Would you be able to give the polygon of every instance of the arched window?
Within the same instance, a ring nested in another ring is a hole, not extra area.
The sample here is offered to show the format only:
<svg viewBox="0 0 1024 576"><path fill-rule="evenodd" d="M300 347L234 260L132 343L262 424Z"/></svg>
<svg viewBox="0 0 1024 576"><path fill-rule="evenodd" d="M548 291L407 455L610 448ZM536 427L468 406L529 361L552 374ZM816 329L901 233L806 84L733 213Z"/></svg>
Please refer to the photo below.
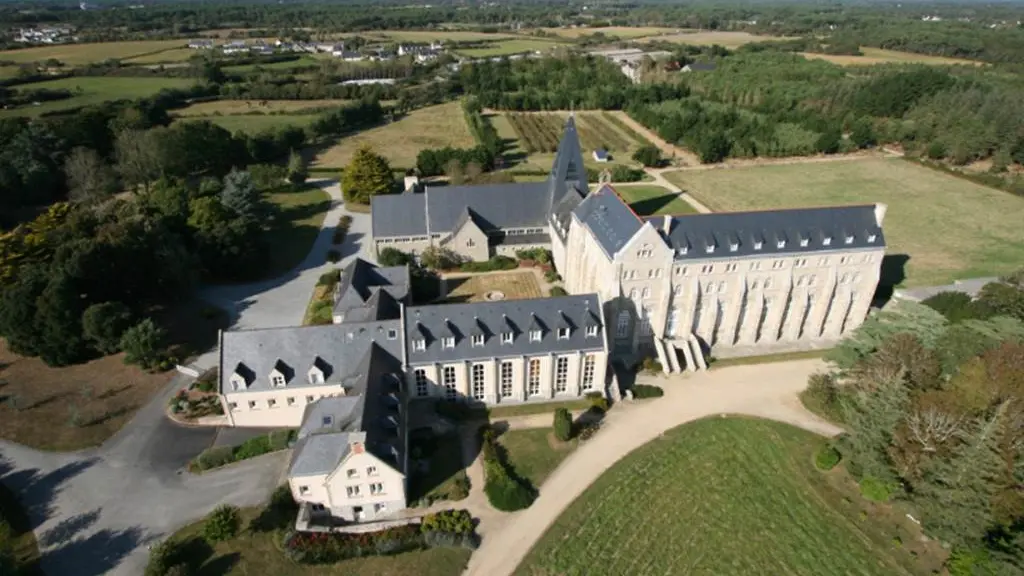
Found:
<svg viewBox="0 0 1024 576"><path fill-rule="evenodd" d="M630 316L629 312L624 310L619 313L617 320L616 336L620 338L624 338L629 336L630 324Z"/></svg>

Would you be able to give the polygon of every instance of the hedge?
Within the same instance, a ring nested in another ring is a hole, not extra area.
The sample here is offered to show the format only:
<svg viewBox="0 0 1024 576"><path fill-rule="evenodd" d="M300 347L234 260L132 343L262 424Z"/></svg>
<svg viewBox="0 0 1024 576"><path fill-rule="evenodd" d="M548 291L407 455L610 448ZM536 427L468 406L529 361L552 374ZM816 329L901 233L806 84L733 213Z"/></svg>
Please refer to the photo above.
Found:
<svg viewBox="0 0 1024 576"><path fill-rule="evenodd" d="M634 399L656 398L664 395L663 389L657 386L641 384L634 384L632 390Z"/></svg>
<svg viewBox="0 0 1024 576"><path fill-rule="evenodd" d="M198 455L189 465L191 471L203 471L223 466L235 462L256 457L265 454L286 449L297 433L293 430L278 430L248 440L237 446L222 446L209 448Z"/></svg>
<svg viewBox="0 0 1024 576"><path fill-rule="evenodd" d="M516 260L506 256L499 255L485 261L475 261L465 262L460 265L460 270L464 272L485 272L501 270L510 270L518 267Z"/></svg>
<svg viewBox="0 0 1024 576"><path fill-rule="evenodd" d="M532 504L536 497L535 491L523 480L515 476L506 460L504 448L497 443L496 434L490 426L482 428L482 451L485 476L485 482L484 491L493 507L501 511L514 511L526 508Z"/></svg>
<svg viewBox="0 0 1024 576"><path fill-rule="evenodd" d="M815 464L817 468L823 471L827 471L832 469L841 461L841 454L830 444L823 444L817 452L815 458Z"/></svg>

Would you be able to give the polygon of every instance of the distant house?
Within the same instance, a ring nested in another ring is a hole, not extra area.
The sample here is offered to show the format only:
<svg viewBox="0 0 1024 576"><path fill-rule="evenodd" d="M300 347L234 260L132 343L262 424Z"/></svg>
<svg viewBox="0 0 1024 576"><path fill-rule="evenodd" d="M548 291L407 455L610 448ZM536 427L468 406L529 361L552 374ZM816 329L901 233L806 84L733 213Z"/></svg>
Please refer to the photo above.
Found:
<svg viewBox="0 0 1024 576"><path fill-rule="evenodd" d="M711 62L693 62L682 67L682 72L707 72L714 71L716 67L715 63Z"/></svg>
<svg viewBox="0 0 1024 576"><path fill-rule="evenodd" d="M193 49L212 49L214 45L212 40L206 39L196 39L194 40L190 40L188 44L188 48Z"/></svg>
<svg viewBox="0 0 1024 576"><path fill-rule="evenodd" d="M249 48L247 44L243 41L234 41L223 45L221 49L224 54L232 54L244 52L248 52Z"/></svg>
<svg viewBox="0 0 1024 576"><path fill-rule="evenodd" d="M593 151L593 157L595 161L604 163L610 161L610 155L608 151L604 149L597 149Z"/></svg>

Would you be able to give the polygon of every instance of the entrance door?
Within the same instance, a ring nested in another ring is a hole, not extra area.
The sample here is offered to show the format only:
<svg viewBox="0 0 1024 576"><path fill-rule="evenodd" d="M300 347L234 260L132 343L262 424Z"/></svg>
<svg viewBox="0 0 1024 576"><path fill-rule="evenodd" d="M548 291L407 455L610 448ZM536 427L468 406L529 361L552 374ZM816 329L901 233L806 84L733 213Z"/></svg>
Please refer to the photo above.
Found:
<svg viewBox="0 0 1024 576"><path fill-rule="evenodd" d="M364 521L364 512L362 506L354 506L353 509L353 514L355 522Z"/></svg>

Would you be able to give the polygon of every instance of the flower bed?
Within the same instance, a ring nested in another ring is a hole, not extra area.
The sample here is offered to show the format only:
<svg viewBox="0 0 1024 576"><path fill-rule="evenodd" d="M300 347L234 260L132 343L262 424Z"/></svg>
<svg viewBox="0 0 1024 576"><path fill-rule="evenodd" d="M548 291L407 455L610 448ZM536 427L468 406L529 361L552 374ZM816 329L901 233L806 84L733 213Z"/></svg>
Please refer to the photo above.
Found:
<svg viewBox="0 0 1024 576"><path fill-rule="evenodd" d="M170 411L176 417L183 420L194 420L201 417L215 415L223 415L223 408L217 393L217 370L213 369L203 374L185 389L180 390L169 402Z"/></svg>
<svg viewBox="0 0 1024 576"><path fill-rule="evenodd" d="M359 534L339 533L302 533L294 531L285 532L282 542L282 549L287 557L296 562L306 564L330 564L353 558L378 555L389 555L416 550L438 547L463 547L476 550L480 541L475 532L475 523L467 510L450 510L424 516L421 524L396 527L376 532Z"/></svg>

